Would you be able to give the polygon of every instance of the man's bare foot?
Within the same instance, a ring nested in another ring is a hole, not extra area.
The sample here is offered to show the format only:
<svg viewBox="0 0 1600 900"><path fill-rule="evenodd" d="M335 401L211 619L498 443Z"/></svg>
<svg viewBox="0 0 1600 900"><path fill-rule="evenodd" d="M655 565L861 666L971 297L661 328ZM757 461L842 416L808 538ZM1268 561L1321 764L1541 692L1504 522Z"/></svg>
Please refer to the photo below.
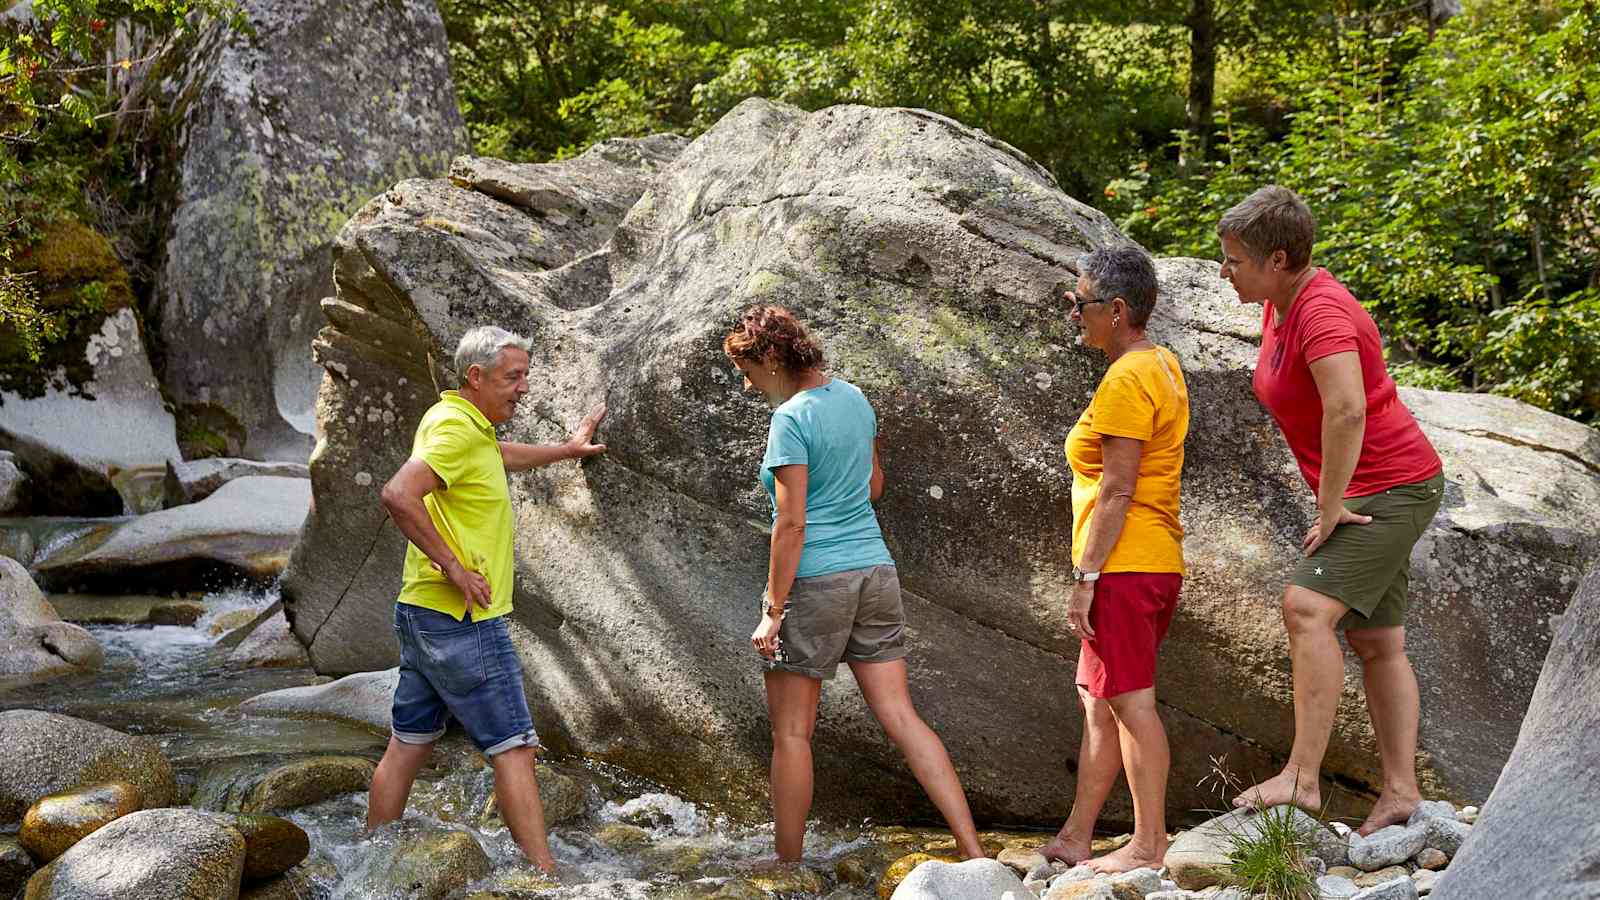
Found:
<svg viewBox="0 0 1600 900"><path fill-rule="evenodd" d="M1294 773L1284 772L1240 793L1233 801L1235 808L1263 810L1275 806L1291 804L1309 812L1316 813L1321 810L1320 787L1315 778L1298 781Z"/></svg>
<svg viewBox="0 0 1600 900"><path fill-rule="evenodd" d="M1081 838L1067 834L1064 830L1036 851L1049 860L1060 862L1069 865L1076 865L1090 858L1092 854L1091 839L1088 835Z"/></svg>
<svg viewBox="0 0 1600 900"><path fill-rule="evenodd" d="M1358 830L1359 834L1365 837L1389 825L1406 823L1422 801L1419 794L1395 794L1385 791L1379 798L1368 816Z"/></svg>
<svg viewBox="0 0 1600 900"><path fill-rule="evenodd" d="M1164 866L1164 858L1167 848L1167 841L1163 835L1158 845L1152 845L1136 840L1111 853L1090 859L1084 864L1099 874L1118 874L1141 868L1149 868L1159 870Z"/></svg>

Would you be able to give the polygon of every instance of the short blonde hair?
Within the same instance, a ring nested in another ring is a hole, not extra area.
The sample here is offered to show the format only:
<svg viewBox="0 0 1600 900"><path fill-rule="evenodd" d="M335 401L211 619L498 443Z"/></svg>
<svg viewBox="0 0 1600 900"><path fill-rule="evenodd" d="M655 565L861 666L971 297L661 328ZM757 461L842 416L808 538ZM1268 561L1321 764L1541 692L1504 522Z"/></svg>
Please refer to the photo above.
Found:
<svg viewBox="0 0 1600 900"><path fill-rule="evenodd" d="M1279 249L1285 252L1289 268L1296 271L1309 263L1315 238L1316 222L1308 206L1290 189L1273 184L1258 189L1223 215L1215 228L1219 237L1233 237L1241 242L1254 261L1259 263Z"/></svg>

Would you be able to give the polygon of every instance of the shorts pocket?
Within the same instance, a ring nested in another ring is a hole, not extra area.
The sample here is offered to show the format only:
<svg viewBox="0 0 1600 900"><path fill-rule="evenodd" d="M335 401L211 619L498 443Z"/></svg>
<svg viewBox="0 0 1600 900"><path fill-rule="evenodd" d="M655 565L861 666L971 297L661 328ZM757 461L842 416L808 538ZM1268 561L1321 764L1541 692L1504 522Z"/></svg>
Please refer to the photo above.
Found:
<svg viewBox="0 0 1600 900"><path fill-rule="evenodd" d="M439 631L416 630L417 648L422 658L419 667L428 679L444 690L457 695L467 694L485 682L487 678L478 625L468 624L460 627Z"/></svg>

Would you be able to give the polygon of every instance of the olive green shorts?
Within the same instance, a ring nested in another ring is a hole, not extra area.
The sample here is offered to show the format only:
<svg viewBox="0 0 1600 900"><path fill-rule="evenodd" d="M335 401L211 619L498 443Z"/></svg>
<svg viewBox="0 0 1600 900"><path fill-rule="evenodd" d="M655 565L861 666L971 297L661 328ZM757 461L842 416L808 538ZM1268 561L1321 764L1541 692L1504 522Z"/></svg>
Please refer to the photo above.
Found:
<svg viewBox="0 0 1600 900"><path fill-rule="evenodd" d="M1329 539L1310 556L1300 559L1289 582L1336 599L1349 608L1337 627L1346 630L1404 625L1408 606L1409 566L1412 549L1437 512L1442 499L1444 479L1442 473L1424 481L1397 486L1373 495L1345 499L1345 506L1352 512L1373 517L1369 524L1340 524Z"/></svg>

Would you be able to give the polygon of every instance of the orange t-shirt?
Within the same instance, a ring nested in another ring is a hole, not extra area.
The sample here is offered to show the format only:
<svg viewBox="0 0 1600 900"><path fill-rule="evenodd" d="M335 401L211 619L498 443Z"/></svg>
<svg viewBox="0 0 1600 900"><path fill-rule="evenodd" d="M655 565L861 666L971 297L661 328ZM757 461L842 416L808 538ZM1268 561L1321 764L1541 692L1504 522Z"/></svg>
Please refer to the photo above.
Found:
<svg viewBox="0 0 1600 900"><path fill-rule="evenodd" d="M1076 565L1082 558L1103 475L1102 436L1129 437L1143 442L1136 485L1122 532L1101 570L1105 572L1184 573L1179 506L1184 447L1189 421L1189 397L1181 368L1171 351L1161 348L1126 352L1111 365L1090 403L1068 435L1064 453L1073 472L1073 526L1072 559Z"/></svg>

